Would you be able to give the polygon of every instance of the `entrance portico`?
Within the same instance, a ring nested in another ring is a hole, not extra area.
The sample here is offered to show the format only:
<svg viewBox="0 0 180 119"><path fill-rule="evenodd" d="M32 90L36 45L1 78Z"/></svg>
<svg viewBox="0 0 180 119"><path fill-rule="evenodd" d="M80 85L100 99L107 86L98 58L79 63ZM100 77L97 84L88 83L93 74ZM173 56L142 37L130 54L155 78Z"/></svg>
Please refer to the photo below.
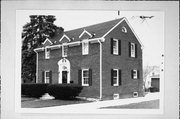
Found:
<svg viewBox="0 0 180 119"><path fill-rule="evenodd" d="M58 61L59 72L58 81L58 83L62 84L63 83L70 83L70 64L69 60L68 60L65 58L64 58Z"/></svg>

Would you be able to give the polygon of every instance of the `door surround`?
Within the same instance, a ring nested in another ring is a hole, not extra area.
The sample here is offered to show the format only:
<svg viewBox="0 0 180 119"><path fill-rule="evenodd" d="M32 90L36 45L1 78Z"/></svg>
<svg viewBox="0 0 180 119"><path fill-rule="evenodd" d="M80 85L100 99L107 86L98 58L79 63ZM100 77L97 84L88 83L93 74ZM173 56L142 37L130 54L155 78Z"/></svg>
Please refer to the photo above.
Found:
<svg viewBox="0 0 180 119"><path fill-rule="evenodd" d="M62 84L62 73L63 71L67 71L67 83L70 83L70 63L68 59L64 58L58 61L58 74L59 72L58 79L58 83Z"/></svg>

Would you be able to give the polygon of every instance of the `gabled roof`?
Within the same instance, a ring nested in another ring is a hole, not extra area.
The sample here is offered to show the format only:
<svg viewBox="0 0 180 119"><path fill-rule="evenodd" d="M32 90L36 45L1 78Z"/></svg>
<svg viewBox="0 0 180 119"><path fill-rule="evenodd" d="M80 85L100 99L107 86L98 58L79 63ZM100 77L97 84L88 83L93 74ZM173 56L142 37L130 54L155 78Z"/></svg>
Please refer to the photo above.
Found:
<svg viewBox="0 0 180 119"><path fill-rule="evenodd" d="M71 41L69 37L65 34L60 38L59 42L60 42L65 38L69 41Z"/></svg>
<svg viewBox="0 0 180 119"><path fill-rule="evenodd" d="M50 42L52 41L48 39L50 38L46 38L46 40L41 44L46 45L44 44L49 43L51 45L54 43Z"/></svg>
<svg viewBox="0 0 180 119"><path fill-rule="evenodd" d="M121 19L117 19L101 23L88 26L72 30L66 31L62 34L59 34L55 36L52 39L51 37L51 41L53 44L54 45L60 44L59 40L64 36L65 33L67 35L65 36L69 36L67 37L71 39L70 43L71 42L79 41L81 39L78 37L86 31L92 35L91 39L92 38L99 38L101 37L106 33L117 24L124 18L119 18Z"/></svg>
<svg viewBox="0 0 180 119"><path fill-rule="evenodd" d="M88 36L90 37L94 36L86 30L84 28L84 30L79 36L80 39L84 34L90 35Z"/></svg>
<svg viewBox="0 0 180 119"><path fill-rule="evenodd" d="M85 33L89 34L91 36L90 39L100 38L104 38L107 35L123 21L125 20L130 27L132 31L135 35L137 39L140 43L142 45L139 39L128 22L125 17L123 17L118 19L117 19L101 23L88 26L72 30L68 31L66 31L63 33L55 35L54 37L50 39L53 44L51 45L56 45L61 44L59 40L66 36L70 39L69 43L78 41L82 40L79 37L83 35Z"/></svg>
<svg viewBox="0 0 180 119"><path fill-rule="evenodd" d="M116 19L114 20L101 23L93 25L92 25L85 27L84 27L77 29L69 31L66 31L65 34L67 34L70 38L73 37L75 41L79 40L79 35L85 30L92 34L94 34L92 38L99 38L101 37L106 33L118 23L124 18L119 18L121 19Z"/></svg>

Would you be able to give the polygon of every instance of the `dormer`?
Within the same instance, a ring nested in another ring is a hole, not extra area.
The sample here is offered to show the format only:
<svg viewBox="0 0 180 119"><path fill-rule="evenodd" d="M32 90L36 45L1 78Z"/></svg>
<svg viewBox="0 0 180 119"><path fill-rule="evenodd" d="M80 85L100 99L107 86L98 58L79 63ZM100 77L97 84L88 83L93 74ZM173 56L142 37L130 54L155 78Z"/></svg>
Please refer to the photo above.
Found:
<svg viewBox="0 0 180 119"><path fill-rule="evenodd" d="M88 39L92 37L93 35L86 30L84 29L83 31L79 36L80 39Z"/></svg>
<svg viewBox="0 0 180 119"><path fill-rule="evenodd" d="M53 44L49 39L50 38L46 38L46 40L42 43L45 47L48 46L49 46Z"/></svg>
<svg viewBox="0 0 180 119"><path fill-rule="evenodd" d="M72 40L65 34L64 34L59 41L59 42L64 43L70 42Z"/></svg>

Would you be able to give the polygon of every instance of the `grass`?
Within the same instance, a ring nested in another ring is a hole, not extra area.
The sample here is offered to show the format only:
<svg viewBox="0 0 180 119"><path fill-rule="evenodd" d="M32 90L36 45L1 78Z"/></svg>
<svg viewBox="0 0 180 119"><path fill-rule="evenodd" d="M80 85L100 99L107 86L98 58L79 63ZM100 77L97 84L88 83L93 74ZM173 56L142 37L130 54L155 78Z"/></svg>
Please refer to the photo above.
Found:
<svg viewBox="0 0 180 119"><path fill-rule="evenodd" d="M105 107L99 108L102 109L159 109L159 99L155 100L149 101L146 101L138 103L134 103L125 105L113 106Z"/></svg>
<svg viewBox="0 0 180 119"><path fill-rule="evenodd" d="M21 106L23 108L36 108L49 107L56 106L67 105L72 104L87 103L92 101L83 100L81 99L65 100L58 100L54 99L52 100L48 100L32 99L33 98L27 99L28 98L24 99L22 97Z"/></svg>

